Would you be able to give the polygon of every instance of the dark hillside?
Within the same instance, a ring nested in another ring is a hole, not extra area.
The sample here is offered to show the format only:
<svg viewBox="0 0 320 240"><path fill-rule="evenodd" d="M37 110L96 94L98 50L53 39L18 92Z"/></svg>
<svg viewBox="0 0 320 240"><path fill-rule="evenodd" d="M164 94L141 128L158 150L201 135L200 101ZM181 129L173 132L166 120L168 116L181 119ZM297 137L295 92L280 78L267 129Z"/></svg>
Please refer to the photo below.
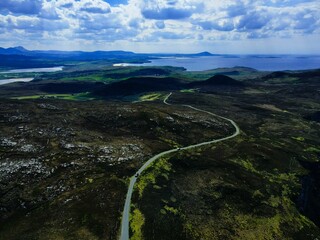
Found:
<svg viewBox="0 0 320 240"><path fill-rule="evenodd" d="M198 82L194 82L189 84L190 87L194 87L211 86L222 86L235 87L239 87L244 86L244 83L243 83L232 78L227 76L218 74L204 81Z"/></svg>
<svg viewBox="0 0 320 240"><path fill-rule="evenodd" d="M316 78L320 77L320 69L316 69L316 70L303 71L295 72L291 72L281 71L273 72L267 75L262 78L263 80L278 79L293 78L297 78L301 80Z"/></svg>
<svg viewBox="0 0 320 240"><path fill-rule="evenodd" d="M61 63L54 62L49 60L45 60L35 57L19 55L12 55L0 54L0 67L19 68L35 68L50 67L61 66Z"/></svg>
<svg viewBox="0 0 320 240"><path fill-rule="evenodd" d="M104 84L100 82L86 82L82 81L64 82L46 81L42 81L36 82L33 81L29 82L18 82L10 84L2 85L0 89L0 97L5 97L3 96L10 97L18 96L37 95L47 93L54 94L52 93L61 94L71 94L85 92L90 92L100 88L104 86Z"/></svg>
<svg viewBox="0 0 320 240"><path fill-rule="evenodd" d="M315 112L311 114L304 116L304 119L311 121L319 122L320 124L320 111L316 111L318 112Z"/></svg>
<svg viewBox="0 0 320 240"><path fill-rule="evenodd" d="M170 74L172 72L170 71L165 69L155 68L146 68L144 69L140 69L133 72L123 73L108 73L104 74L104 77L116 79L129 78L129 77L144 76L166 76Z"/></svg>
<svg viewBox="0 0 320 240"><path fill-rule="evenodd" d="M273 72L267 75L262 78L263 79L267 80L268 79L279 78L283 78L290 77L294 74L288 72L280 71L276 71L278 72Z"/></svg>
<svg viewBox="0 0 320 240"><path fill-rule="evenodd" d="M63 94L64 93L77 93L93 91L100 88L104 86L104 84L103 83L95 82L63 82L61 83L48 83L40 86L39 89L44 92L51 93Z"/></svg>
<svg viewBox="0 0 320 240"><path fill-rule="evenodd" d="M158 91L163 91L178 90L182 88L184 84L179 79L167 77L166 78L143 77L139 78L131 78L127 80L106 85L106 86L97 90L92 93L95 95L108 97L111 96L124 96L138 94L143 92Z"/></svg>
<svg viewBox="0 0 320 240"><path fill-rule="evenodd" d="M104 87L97 90L93 92L94 95L107 97L116 96L125 96L139 94L144 92L159 91L165 91L178 90L192 88L200 88L204 90L207 90L213 87L224 88L237 87L241 87L245 84L226 76L222 75L216 75L205 81L192 82L188 84L179 79L170 77L161 78L151 77L147 77L131 78L127 80L113 83L109 84Z"/></svg>

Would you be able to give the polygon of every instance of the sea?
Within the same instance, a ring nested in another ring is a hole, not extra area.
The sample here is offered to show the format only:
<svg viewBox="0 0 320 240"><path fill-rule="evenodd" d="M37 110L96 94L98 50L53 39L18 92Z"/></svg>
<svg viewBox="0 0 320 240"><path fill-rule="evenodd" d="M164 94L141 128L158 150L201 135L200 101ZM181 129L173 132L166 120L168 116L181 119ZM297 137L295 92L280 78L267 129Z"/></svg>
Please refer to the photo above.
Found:
<svg viewBox="0 0 320 240"><path fill-rule="evenodd" d="M53 72L62 71L63 69L63 67L61 66L57 67L43 68L37 68L21 69L15 69L2 72L0 72L0 74L18 73L38 73Z"/></svg>
<svg viewBox="0 0 320 240"><path fill-rule="evenodd" d="M63 70L63 67L53 67L49 68L38 68L20 69L15 69L2 72L0 72L0 74L4 74L21 73L40 73L51 72L55 72ZM29 82L35 79L33 78L12 78L10 79L0 79L0 85L3 85L16 82Z"/></svg>
<svg viewBox="0 0 320 240"><path fill-rule="evenodd" d="M201 71L214 69L219 68L244 67L254 68L254 69L262 71L275 71L294 70L320 69L320 55L216 55L218 56L194 57L165 57L159 58L152 60L148 63L138 64L124 64L126 63L115 64L115 66L165 66L184 67L188 71Z"/></svg>

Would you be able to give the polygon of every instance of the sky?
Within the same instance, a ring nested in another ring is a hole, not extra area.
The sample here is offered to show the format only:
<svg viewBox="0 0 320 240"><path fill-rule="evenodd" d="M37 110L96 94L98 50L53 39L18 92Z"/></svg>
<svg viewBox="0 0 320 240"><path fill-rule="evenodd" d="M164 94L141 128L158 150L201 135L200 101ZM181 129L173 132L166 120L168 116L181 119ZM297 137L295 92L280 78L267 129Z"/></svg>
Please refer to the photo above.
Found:
<svg viewBox="0 0 320 240"><path fill-rule="evenodd" d="M31 50L82 50L86 51L105 50L123 50L147 53L151 52L174 53L192 53L206 51L213 53L228 54L320 54L320 0L174 0L31 0L0 0L0 47L22 46Z"/></svg>

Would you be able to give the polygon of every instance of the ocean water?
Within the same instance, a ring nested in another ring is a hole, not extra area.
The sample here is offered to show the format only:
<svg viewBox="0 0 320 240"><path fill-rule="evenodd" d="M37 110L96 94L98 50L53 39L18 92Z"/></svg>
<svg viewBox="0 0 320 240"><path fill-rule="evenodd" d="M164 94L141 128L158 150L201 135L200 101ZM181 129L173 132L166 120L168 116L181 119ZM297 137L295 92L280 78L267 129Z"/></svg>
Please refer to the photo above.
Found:
<svg viewBox="0 0 320 240"><path fill-rule="evenodd" d="M29 82L33 80L35 78L18 78L14 79L0 79L0 85L1 85L17 82Z"/></svg>
<svg viewBox="0 0 320 240"><path fill-rule="evenodd" d="M17 69L9 70L4 72L0 72L0 74L18 73L38 73L53 72L62 71L63 69L63 67L52 67L48 68L37 68L21 69Z"/></svg>
<svg viewBox="0 0 320 240"><path fill-rule="evenodd" d="M320 55L251 55L220 55L218 56L201 57L189 58L167 58L153 59L150 63L138 64L123 64L123 66L168 66L183 67L190 71L201 71L219 68L240 66L243 67L248 67L264 71L298 70L316 69L320 67Z"/></svg>

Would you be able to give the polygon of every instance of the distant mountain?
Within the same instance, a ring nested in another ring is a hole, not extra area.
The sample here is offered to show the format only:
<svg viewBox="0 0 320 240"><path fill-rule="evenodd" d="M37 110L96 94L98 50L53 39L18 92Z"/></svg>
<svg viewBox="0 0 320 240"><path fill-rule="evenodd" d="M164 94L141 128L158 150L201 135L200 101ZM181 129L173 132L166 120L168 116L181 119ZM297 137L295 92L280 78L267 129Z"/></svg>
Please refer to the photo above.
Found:
<svg viewBox="0 0 320 240"><path fill-rule="evenodd" d="M53 61L52 64L56 61L87 61L106 60L112 63L119 63L123 62L128 63L144 63L149 61L153 59L164 57L191 57L210 56L214 56L208 52L204 52L193 54L150 54L136 53L128 51L96 51L92 52L76 51L37 50L28 50L20 46L16 47L8 48L0 48L0 55L12 56L12 59L16 58L18 61L22 58L20 56L34 58L29 62L28 66L32 65L32 61L36 59L40 61ZM0 67L14 67L14 64L8 64L0 58ZM37 63L34 67L36 67Z"/></svg>
<svg viewBox="0 0 320 240"><path fill-rule="evenodd" d="M198 53L185 54L181 53L183 54L171 53L157 53L149 54L145 54L143 55L158 57L195 57L212 56L219 56L219 54L213 54L209 52L202 52Z"/></svg>
<svg viewBox="0 0 320 240"><path fill-rule="evenodd" d="M21 46L17 46L19 47L15 47L13 48L21 52L27 52L28 50Z"/></svg>
<svg viewBox="0 0 320 240"><path fill-rule="evenodd" d="M0 48L0 54L6 55L16 54L14 55L36 56L50 56L48 55L55 56L76 56L99 57L100 56L107 57L132 56L167 56L212 56L214 55L208 52L204 52L192 54L174 54L176 53L168 54L160 54L162 53L156 54L145 54L147 53L141 54L128 51L95 51L91 52L79 51L70 51L48 50L28 50L23 47L19 46L18 47L4 48Z"/></svg>
<svg viewBox="0 0 320 240"><path fill-rule="evenodd" d="M5 55L16 55L32 57L48 59L74 60L90 60L113 59L117 59L137 57L139 58L139 55L133 52L125 51L96 51L92 52L76 51L65 51L47 50L49 51L43 50L35 50L31 51L19 46L20 47L6 48L0 48L0 54ZM145 58L143 55L141 58Z"/></svg>
<svg viewBox="0 0 320 240"><path fill-rule="evenodd" d="M132 56L136 55L135 53L126 51L96 51L92 52L76 51L55 51L57 50L42 51L36 50L38 51L29 51L28 55L29 54L37 55L39 54L43 56L45 55L50 56L50 55L53 56L57 57L58 56L70 56L89 57L93 58L98 57L115 57L128 56Z"/></svg>
<svg viewBox="0 0 320 240"><path fill-rule="evenodd" d="M200 52L202 53L193 54L196 56L212 56L214 55L209 52Z"/></svg>
<svg viewBox="0 0 320 240"><path fill-rule="evenodd" d="M104 60L110 62L110 64L122 62L131 63L142 63L146 62L151 58L147 56L126 51L97 51L93 52L73 51L57 51L53 50L45 51L37 50L31 51L26 49L22 47L14 47L12 48L0 48L0 67L21 68L53 67L58 65L60 66L65 64L65 61L71 61L75 62L80 61L95 61Z"/></svg>
<svg viewBox="0 0 320 240"><path fill-rule="evenodd" d="M28 52L30 52L24 48L20 46L16 47L8 48L1 48L0 46L0 54L5 55L22 55Z"/></svg>

